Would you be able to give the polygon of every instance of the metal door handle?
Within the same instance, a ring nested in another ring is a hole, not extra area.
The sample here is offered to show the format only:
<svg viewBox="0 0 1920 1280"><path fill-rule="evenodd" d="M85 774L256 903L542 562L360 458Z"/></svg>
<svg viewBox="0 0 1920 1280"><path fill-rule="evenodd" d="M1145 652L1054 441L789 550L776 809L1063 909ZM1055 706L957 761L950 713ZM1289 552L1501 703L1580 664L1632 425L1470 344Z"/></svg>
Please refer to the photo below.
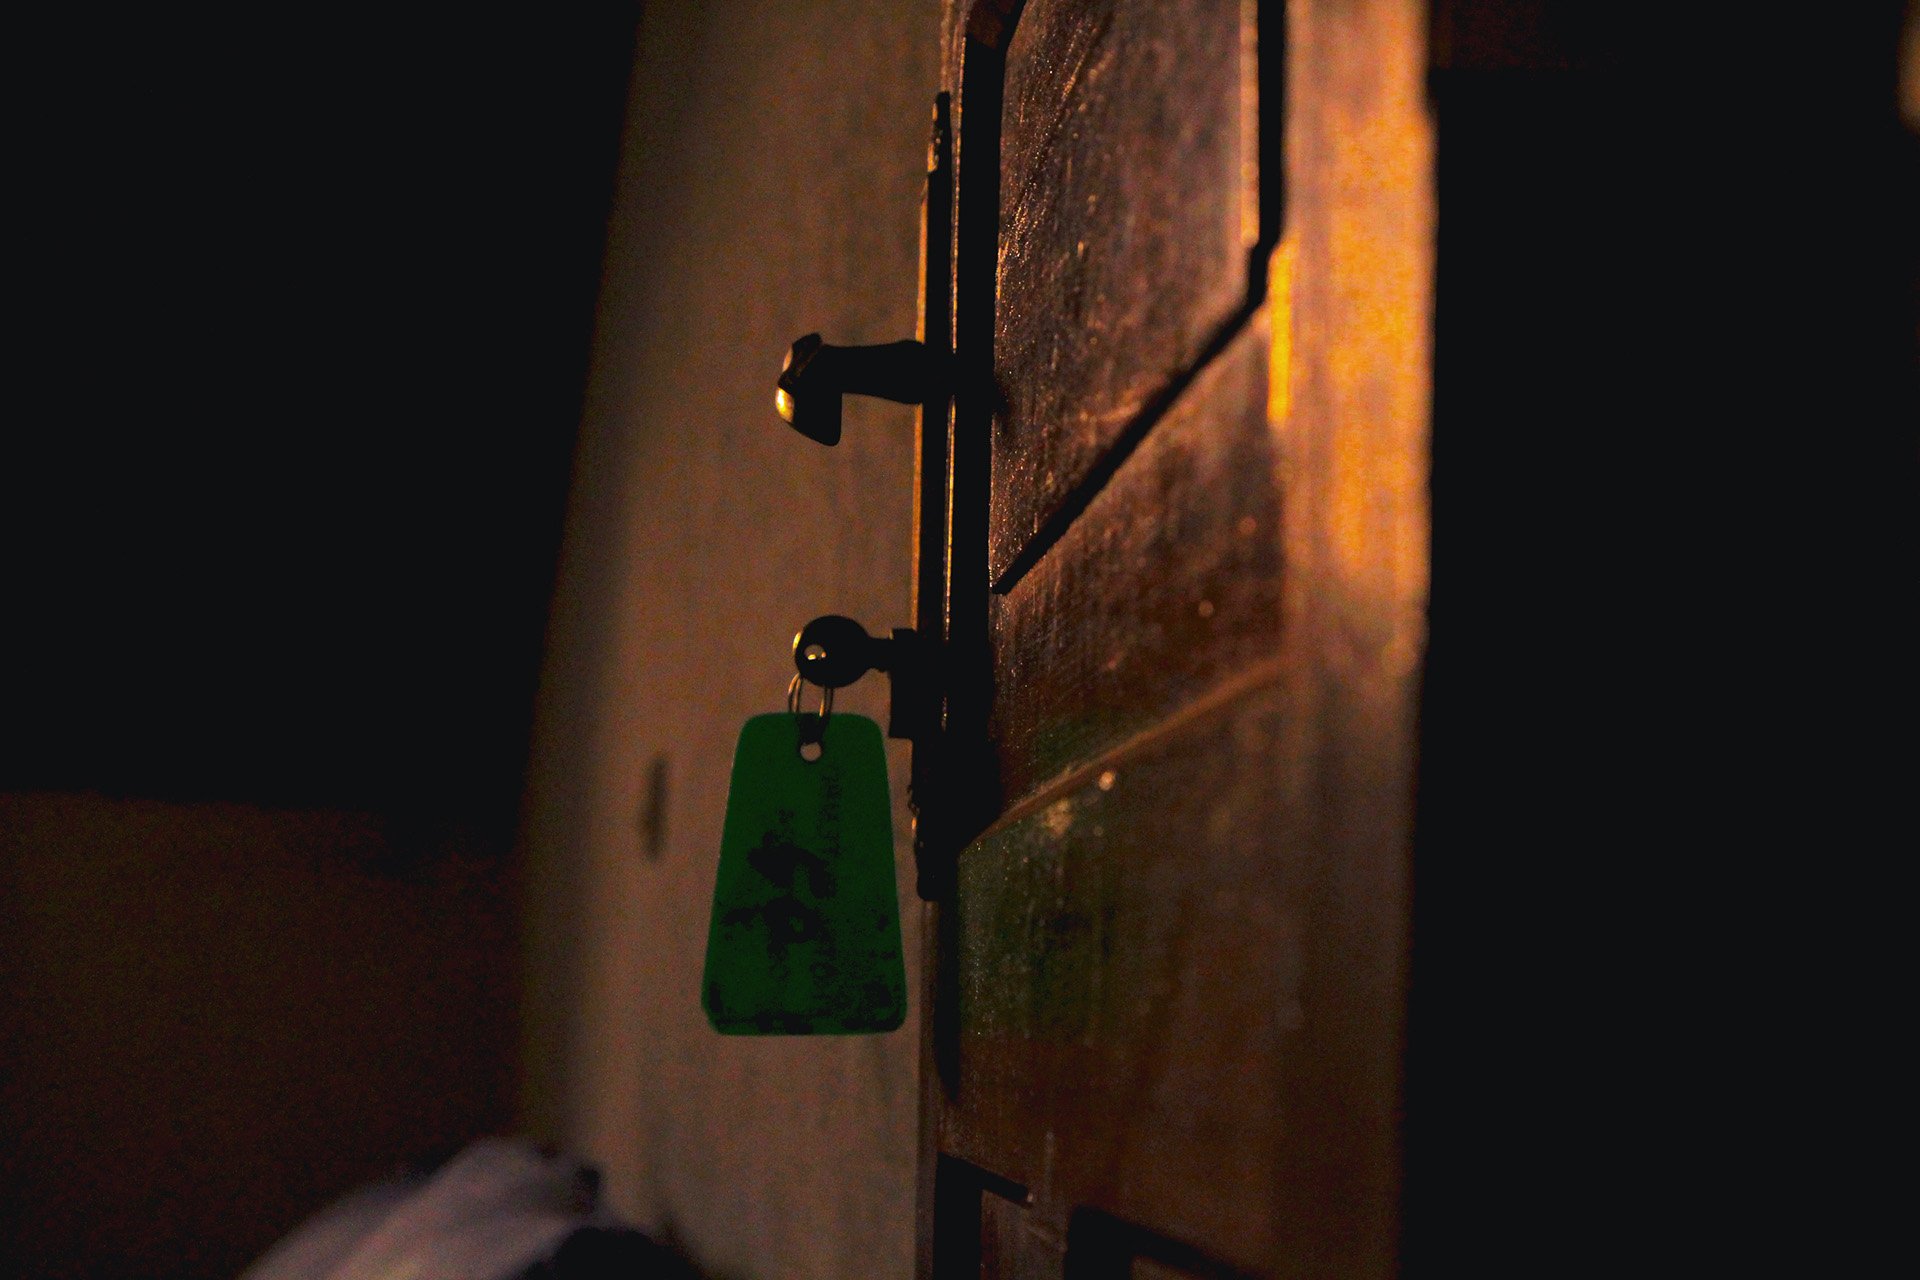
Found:
<svg viewBox="0 0 1920 1280"><path fill-rule="evenodd" d="M804 336L792 344L777 382L775 404L780 417L804 435L826 446L836 445L841 437L841 396L851 394L872 396L900 403L923 404L945 396L948 383L947 357L913 339L871 346L835 346L824 342L818 332Z"/></svg>

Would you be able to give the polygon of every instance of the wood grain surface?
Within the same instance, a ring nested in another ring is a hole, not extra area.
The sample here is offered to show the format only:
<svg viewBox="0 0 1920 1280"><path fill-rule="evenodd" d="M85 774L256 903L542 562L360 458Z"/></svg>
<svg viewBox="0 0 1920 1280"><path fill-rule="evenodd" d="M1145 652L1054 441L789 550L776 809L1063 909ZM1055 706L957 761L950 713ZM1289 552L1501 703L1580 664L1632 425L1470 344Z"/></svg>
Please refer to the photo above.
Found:
<svg viewBox="0 0 1920 1280"><path fill-rule="evenodd" d="M995 694L990 727L1004 803L1015 806L1056 777L1179 713L1192 701L1231 692L1231 684L1273 660L1280 619L1278 458L1265 415L1270 332L1263 313L1198 379L1061 540L1009 594L991 599Z"/></svg>
<svg viewBox="0 0 1920 1280"><path fill-rule="evenodd" d="M1425 9L1413 0L1224 7L1206 0L1144 8L1093 1L956 7L948 62L962 135L955 265L956 358L993 369L996 403L956 402L955 446L990 421L992 475L984 549L959 537L979 490L953 485L950 605L955 634L980 624L985 680L967 686L958 723L977 731L992 785L977 790L979 836L958 855L952 894L928 909L921 1274L1386 1276L1395 1265L1416 711L1424 628L1432 183L1424 78ZM1245 311L1246 253L1264 219L1246 212L1251 154L1281 152L1242 133L1250 86L1285 84L1287 232ZM1286 74L1248 80L1247 43L1286 47ZM998 593L989 595L958 572L980 556ZM992 334L980 333L984 273L994 279ZM991 189L999 225L981 219L982 186ZM1196 343L1209 314L1230 330Z"/></svg>
<svg viewBox="0 0 1920 1280"><path fill-rule="evenodd" d="M1021 14L1006 52L994 371L1000 403L994 420L990 571L998 580L1106 450L1115 445L1169 383L1196 363L1248 295L1248 254L1258 237L1256 160L1248 144L1252 68L1240 0L1033 0Z"/></svg>
<svg viewBox="0 0 1920 1280"><path fill-rule="evenodd" d="M1030 1188L1035 1212L1064 1222L1074 1208L1092 1207L1257 1268L1276 1246L1271 1205L1279 1195L1276 1153L1286 1108L1281 1049L1305 1019L1302 938L1311 875L1298 829L1309 814L1274 785L1272 763L1283 726L1282 700L1272 689L1113 764L1045 807L991 833L963 856L956 900L962 1071L942 1135L948 1150Z"/></svg>

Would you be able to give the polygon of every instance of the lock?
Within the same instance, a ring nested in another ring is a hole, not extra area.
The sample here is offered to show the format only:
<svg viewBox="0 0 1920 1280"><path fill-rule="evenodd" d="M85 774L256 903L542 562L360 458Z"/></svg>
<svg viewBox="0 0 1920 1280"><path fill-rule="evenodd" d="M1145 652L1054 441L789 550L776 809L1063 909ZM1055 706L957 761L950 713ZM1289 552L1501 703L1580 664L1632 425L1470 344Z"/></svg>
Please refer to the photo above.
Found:
<svg viewBox="0 0 1920 1280"><path fill-rule="evenodd" d="M752 717L743 728L736 748L709 925L701 1002L715 1031L735 1035L885 1033L902 1025L907 1001L897 903L886 760L878 725L862 716L832 714L832 693L876 669L888 673L892 688L888 734L920 742L939 727L938 686L928 644L912 629L896 628L886 639L872 636L854 619L826 614L807 623L792 641L795 670L787 712ZM822 690L818 712L804 712L800 696L809 682ZM932 886L915 832L922 895Z"/></svg>
<svg viewBox="0 0 1920 1280"><path fill-rule="evenodd" d="M938 645L916 630L895 627L887 638L871 637L857 621L840 615L825 615L809 622L796 634L792 648L797 682L813 683L825 691L823 704L830 706L831 690L853 683L872 670L885 671L890 681L888 736L912 742L916 764L908 795L914 815L914 854L919 895L929 901L941 896L950 880L948 859L930 851L926 811L930 804L938 808L940 761L943 757L943 666Z"/></svg>
<svg viewBox="0 0 1920 1280"><path fill-rule="evenodd" d="M936 95L928 153L921 263L923 338L868 346L835 346L812 332L793 342L776 382L775 408L784 421L808 438L832 447L841 439L843 396L866 395L921 408L917 430L915 625L876 638L851 619L832 614L810 621L794 638L795 690L810 682L822 689L820 721L831 708L831 691L878 669L890 678L887 735L913 743L908 802L914 816L914 850L920 897L930 900L949 892L962 831L950 818L980 790L975 783L989 774L969 752L963 759L948 743L947 689L974 661L955 662L950 655L946 624L947 483L950 465L948 400L954 393L957 367L946 340L951 315L949 253L953 237L953 145L949 94ZM812 719L802 719L801 734L812 734Z"/></svg>
<svg viewBox="0 0 1920 1280"><path fill-rule="evenodd" d="M817 617L802 627L793 640L793 661L800 679L828 691L852 684L870 671L885 671L890 681L888 736L924 745L939 728L940 689L933 648L919 632L909 628L893 628L888 638L872 637L857 621L839 614Z"/></svg>

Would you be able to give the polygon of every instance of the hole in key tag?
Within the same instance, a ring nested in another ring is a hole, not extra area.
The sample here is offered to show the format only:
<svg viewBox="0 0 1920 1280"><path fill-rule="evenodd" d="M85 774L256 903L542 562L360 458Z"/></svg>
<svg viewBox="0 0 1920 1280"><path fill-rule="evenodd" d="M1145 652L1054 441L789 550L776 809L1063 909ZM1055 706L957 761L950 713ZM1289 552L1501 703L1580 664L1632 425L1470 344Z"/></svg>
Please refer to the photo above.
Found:
<svg viewBox="0 0 1920 1280"><path fill-rule="evenodd" d="M851 1034L893 1031L904 1021L906 999L885 752L879 725L860 715L789 712L750 718L739 737L730 784L703 977L703 1006L713 1027L726 1034Z"/></svg>

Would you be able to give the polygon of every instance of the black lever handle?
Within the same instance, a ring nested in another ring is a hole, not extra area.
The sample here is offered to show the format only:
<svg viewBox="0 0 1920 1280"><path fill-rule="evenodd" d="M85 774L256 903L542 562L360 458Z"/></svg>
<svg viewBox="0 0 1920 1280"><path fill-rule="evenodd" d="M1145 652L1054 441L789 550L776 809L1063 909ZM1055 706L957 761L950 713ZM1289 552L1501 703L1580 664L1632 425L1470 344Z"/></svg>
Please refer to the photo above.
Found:
<svg viewBox="0 0 1920 1280"><path fill-rule="evenodd" d="M841 437L841 396L851 394L872 396L900 403L919 404L943 394L947 379L946 358L916 339L878 345L841 347L825 343L816 332L794 341L777 382L775 402L780 416L802 434L826 446L836 445Z"/></svg>

